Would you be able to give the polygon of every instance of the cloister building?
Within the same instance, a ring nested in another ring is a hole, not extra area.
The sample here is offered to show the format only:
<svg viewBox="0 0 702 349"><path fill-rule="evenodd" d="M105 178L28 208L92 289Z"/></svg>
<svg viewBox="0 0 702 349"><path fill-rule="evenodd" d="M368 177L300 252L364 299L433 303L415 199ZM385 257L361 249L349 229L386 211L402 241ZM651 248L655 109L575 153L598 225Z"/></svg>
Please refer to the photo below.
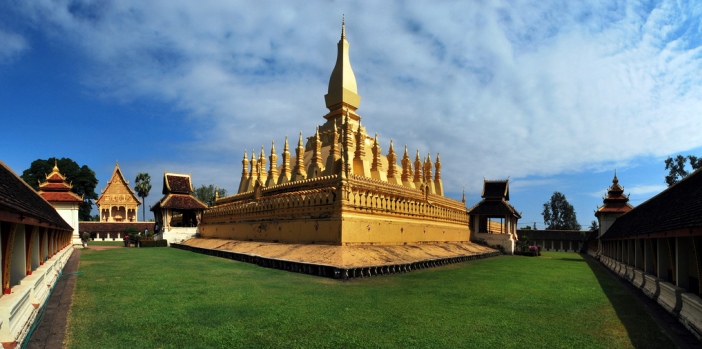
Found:
<svg viewBox="0 0 702 349"><path fill-rule="evenodd" d="M697 170L674 185L636 207L627 206L628 197L624 196L616 175L604 201L604 206L597 210L596 215L600 222L600 250L589 252L597 256L601 262L655 300L664 308L675 316L698 338L702 339L702 273L702 170Z"/></svg>
<svg viewBox="0 0 702 349"><path fill-rule="evenodd" d="M64 220L54 207L30 187L2 162L0 162L0 261L2 292L0 299L0 341L4 347L15 347L22 344L25 340L29 329L39 312L39 308L47 301L51 287L55 284L63 267L73 251L72 238L74 227Z"/></svg>

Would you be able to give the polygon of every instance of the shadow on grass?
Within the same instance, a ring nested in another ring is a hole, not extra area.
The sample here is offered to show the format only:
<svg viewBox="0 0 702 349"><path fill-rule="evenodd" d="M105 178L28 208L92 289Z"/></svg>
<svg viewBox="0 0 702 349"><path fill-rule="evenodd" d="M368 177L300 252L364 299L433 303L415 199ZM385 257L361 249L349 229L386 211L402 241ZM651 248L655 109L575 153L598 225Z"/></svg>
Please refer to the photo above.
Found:
<svg viewBox="0 0 702 349"><path fill-rule="evenodd" d="M557 260L560 260L570 262L585 262L585 260L584 259L576 258L557 258Z"/></svg>
<svg viewBox="0 0 702 349"><path fill-rule="evenodd" d="M626 280L619 280L617 275L608 269L597 260L586 254L582 254L582 261L586 262L592 271L618 317L625 329L634 348L675 348L674 343L668 338L662 338L653 334L662 332L662 330L644 309L644 305L638 302L636 296L631 293L640 291L639 290L631 289L625 284Z"/></svg>

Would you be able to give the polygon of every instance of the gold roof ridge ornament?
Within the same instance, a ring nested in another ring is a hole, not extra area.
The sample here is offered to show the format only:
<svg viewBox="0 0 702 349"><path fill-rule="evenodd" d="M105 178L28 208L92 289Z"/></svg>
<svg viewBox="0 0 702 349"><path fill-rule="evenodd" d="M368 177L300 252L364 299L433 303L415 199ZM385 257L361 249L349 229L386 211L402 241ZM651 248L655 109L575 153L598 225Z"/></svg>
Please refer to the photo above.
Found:
<svg viewBox="0 0 702 349"><path fill-rule="evenodd" d="M349 55L349 45L345 35L345 20L342 16L342 24L341 37L337 45L337 59L329 81L328 92L325 96L326 107L331 111L338 110L345 106L354 111L359 107L361 98L358 94L356 79L350 64Z"/></svg>

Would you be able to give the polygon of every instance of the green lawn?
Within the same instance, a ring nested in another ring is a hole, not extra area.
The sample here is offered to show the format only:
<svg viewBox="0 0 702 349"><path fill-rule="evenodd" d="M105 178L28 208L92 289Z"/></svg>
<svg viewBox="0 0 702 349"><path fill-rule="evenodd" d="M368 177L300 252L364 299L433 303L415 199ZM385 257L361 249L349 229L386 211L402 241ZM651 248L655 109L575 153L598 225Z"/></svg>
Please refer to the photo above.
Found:
<svg viewBox="0 0 702 349"><path fill-rule="evenodd" d="M264 268L249 264L168 248L133 248L100 251L82 250L78 280L69 321L68 348L188 348L317 347L340 348L356 347L481 348L589 348L674 347L628 292L608 276L599 265L587 263L579 254L551 252L537 258L503 256L396 275L341 281Z"/></svg>

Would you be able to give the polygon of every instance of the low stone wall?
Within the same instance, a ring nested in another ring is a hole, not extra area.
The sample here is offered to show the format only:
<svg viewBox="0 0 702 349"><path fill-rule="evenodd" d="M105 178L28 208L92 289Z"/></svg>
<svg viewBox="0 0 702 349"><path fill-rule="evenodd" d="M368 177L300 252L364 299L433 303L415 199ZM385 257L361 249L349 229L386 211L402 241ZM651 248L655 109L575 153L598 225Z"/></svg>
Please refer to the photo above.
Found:
<svg viewBox="0 0 702 349"><path fill-rule="evenodd" d="M511 238L510 240L510 234L503 233L503 234L477 233L473 233L473 241L484 241L488 246L499 249L501 246L505 254L510 254L510 255L514 253L515 243Z"/></svg>
<svg viewBox="0 0 702 349"><path fill-rule="evenodd" d="M630 282L638 288L646 295L655 300L667 311L677 317L680 322L694 334L697 338L702 340L702 299L697 295L690 293L686 293L684 289L662 280L653 275L644 272L605 256L600 256L600 262L623 278Z"/></svg>
<svg viewBox="0 0 702 349"><path fill-rule="evenodd" d="M17 345L22 343L26 338L40 311L48 299L51 290L61 275L61 272L75 248L70 244L46 261L29 275L22 279L19 284L12 287L11 293L0 296L0 341L4 344Z"/></svg>
<svg viewBox="0 0 702 349"><path fill-rule="evenodd" d="M165 232L163 234L162 238L168 241L169 244L180 243L184 241L194 237L199 233L199 229L196 227L171 227Z"/></svg>

